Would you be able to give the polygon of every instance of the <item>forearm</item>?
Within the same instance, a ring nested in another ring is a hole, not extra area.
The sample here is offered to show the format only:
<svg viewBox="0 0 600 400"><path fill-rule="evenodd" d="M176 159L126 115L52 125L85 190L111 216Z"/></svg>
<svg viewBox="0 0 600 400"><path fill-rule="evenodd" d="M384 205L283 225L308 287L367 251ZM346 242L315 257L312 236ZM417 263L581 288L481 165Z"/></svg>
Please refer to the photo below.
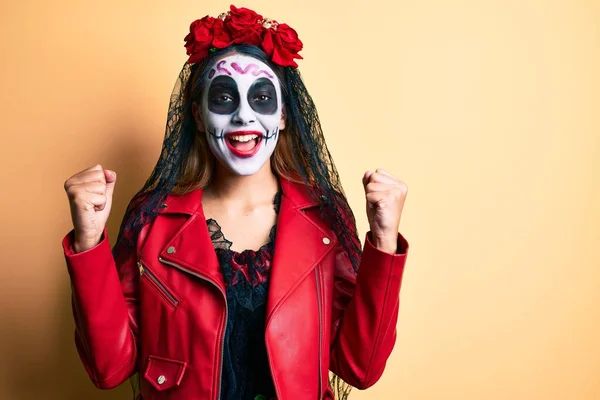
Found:
<svg viewBox="0 0 600 400"><path fill-rule="evenodd" d="M95 385L101 388L109 388L117 386L131 376L135 367L137 353L134 333L131 328L130 316L108 240L104 237L98 245L88 250L77 253L72 252L72 233L66 236L63 243L68 270L71 279L73 310L76 327L75 339L80 356L89 375Z"/></svg>
<svg viewBox="0 0 600 400"><path fill-rule="evenodd" d="M372 386L380 377L395 342L399 303L399 295L408 245L404 239L399 235L396 246L398 251L395 255L384 252L376 248L368 236L365 242L365 248L358 272L354 294L345 311L331 354L331 370L356 388L366 388Z"/></svg>

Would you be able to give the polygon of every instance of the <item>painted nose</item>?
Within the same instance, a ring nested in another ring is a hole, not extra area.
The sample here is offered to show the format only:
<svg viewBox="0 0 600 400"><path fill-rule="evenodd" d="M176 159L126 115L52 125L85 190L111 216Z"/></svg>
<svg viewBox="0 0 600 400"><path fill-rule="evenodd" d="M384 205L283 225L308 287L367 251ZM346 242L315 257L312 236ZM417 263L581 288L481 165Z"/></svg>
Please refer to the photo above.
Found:
<svg viewBox="0 0 600 400"><path fill-rule="evenodd" d="M244 100L240 101L240 104L236 112L234 112L232 121L235 125L239 126L243 126L248 125L256 121L254 113L247 101L248 100Z"/></svg>

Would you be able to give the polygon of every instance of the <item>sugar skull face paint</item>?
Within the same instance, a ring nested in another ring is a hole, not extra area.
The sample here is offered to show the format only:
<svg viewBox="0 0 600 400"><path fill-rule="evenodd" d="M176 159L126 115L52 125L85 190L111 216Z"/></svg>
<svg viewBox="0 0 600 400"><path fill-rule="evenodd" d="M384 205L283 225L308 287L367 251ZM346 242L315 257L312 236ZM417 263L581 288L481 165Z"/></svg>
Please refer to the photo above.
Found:
<svg viewBox="0 0 600 400"><path fill-rule="evenodd" d="M270 158L275 148L282 125L282 97L281 88L274 71L266 64L250 56L235 54L223 58L216 63L209 72L202 98L202 118L205 128L208 142L212 152L225 166L238 175L251 175L257 172Z"/></svg>

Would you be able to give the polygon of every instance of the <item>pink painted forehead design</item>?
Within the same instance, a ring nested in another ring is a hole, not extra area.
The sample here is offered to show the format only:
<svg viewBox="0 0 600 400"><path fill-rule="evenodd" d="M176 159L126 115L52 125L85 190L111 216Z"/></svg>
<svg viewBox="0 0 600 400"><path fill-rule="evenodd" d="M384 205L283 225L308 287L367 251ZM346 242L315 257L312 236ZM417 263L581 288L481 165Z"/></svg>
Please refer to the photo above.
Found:
<svg viewBox="0 0 600 400"><path fill-rule="evenodd" d="M250 74L256 77L263 75L271 79L275 78L269 71L260 68L257 64L249 63L244 66L235 61L230 63L226 60L222 60L217 63L215 67L210 70L208 75L208 79L212 79L215 75L218 72L225 75L231 76L235 74L245 75Z"/></svg>

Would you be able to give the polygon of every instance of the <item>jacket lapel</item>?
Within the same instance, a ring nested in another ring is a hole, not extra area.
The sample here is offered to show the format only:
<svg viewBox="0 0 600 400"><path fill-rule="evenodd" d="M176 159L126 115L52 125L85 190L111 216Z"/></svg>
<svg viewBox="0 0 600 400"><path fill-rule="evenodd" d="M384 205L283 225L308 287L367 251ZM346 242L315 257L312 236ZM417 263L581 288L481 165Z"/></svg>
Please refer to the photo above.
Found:
<svg viewBox="0 0 600 400"><path fill-rule="evenodd" d="M280 178L282 195L276 231L274 255L270 273L269 293L267 301L267 324L278 306L300 282L304 279L335 245L336 241L334 236L327 228L320 226L319 221L314 221L305 213L309 208L318 207L319 203L312 199L305 186ZM168 263L181 267L191 274L211 281L224 291L224 282L220 267L209 235L202 206L202 189L197 189L184 195L169 195L159 214L166 216L180 214L188 215L186 220L160 251L160 257Z"/></svg>
<svg viewBox="0 0 600 400"><path fill-rule="evenodd" d="M301 281L306 277L334 246L335 238L328 232L322 228L306 214L306 210L319 205L309 195L302 185L296 184L281 178L282 196L276 231L274 255L270 273L269 295L267 301L267 327L274 312L278 306Z"/></svg>
<svg viewBox="0 0 600 400"><path fill-rule="evenodd" d="M166 243L160 251L160 257L166 262L202 279L209 280L224 292L225 288L224 281L218 261L208 230L202 206L202 189L197 189L192 192L180 196L174 195L169 195L160 214L165 215L185 214L189 217L178 230Z"/></svg>

